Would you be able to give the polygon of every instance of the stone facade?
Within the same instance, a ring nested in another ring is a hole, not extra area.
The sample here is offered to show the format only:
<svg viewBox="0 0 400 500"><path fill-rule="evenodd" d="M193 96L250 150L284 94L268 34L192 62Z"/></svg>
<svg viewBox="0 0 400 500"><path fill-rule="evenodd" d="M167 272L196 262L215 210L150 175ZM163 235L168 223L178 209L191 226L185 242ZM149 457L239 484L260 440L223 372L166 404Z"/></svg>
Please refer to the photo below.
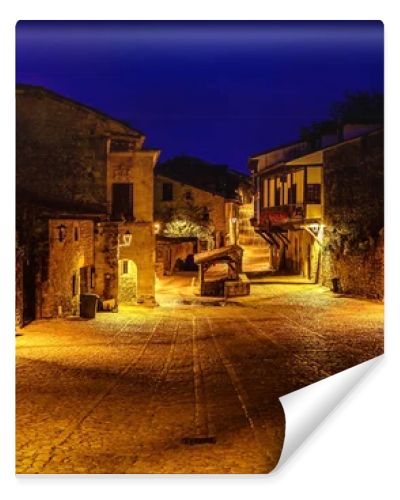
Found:
<svg viewBox="0 0 400 500"><path fill-rule="evenodd" d="M332 288L332 278L338 278L338 291L342 293L368 297L370 298L383 299L384 295L384 231L382 230L375 244L365 251L360 251L336 255L329 249L329 244L325 247L323 255L322 278L322 283L326 286Z"/></svg>
<svg viewBox="0 0 400 500"><path fill-rule="evenodd" d="M214 228L214 247L217 248L226 244L233 244L235 238L234 231L238 231L232 223L232 218L238 216L238 203L232 200L227 199L220 195L207 190L184 183L171 178L160 175L156 175L154 189L154 202L155 220L160 221L165 221L167 214L174 214L182 207L203 207L208 216L207 222ZM171 184L172 199L165 200L163 194L163 184Z"/></svg>
<svg viewBox="0 0 400 500"><path fill-rule="evenodd" d="M17 188L26 197L35 198L47 203L69 209L73 208L83 211L87 210L106 213L107 205L107 166L112 137L127 137L136 148L142 148L144 136L126 125L98 111L42 88L19 85L16 94L16 127L17 167L16 172Z"/></svg>
<svg viewBox="0 0 400 500"><path fill-rule="evenodd" d="M154 304L155 276L155 243L153 221L153 170L160 151L143 149L144 135L129 126L98 111L42 88L22 85L17 87L17 229L21 237L21 246L24 250L25 263L31 263L33 290L28 295L25 289L21 295L33 303L31 318L52 317L59 315L79 314L79 293L94 291L104 300L112 300L118 306L119 286L119 259L131 259L138 270L134 296L130 302ZM60 242L55 234L63 223L67 237ZM68 235L74 234L76 224L81 235L80 243L70 240ZM131 233L129 245L124 244L125 232ZM82 268L90 268L90 277L83 275Z"/></svg>
<svg viewBox="0 0 400 500"><path fill-rule="evenodd" d="M155 304L155 236L153 214L153 193L154 189L153 176L153 169L160 151L145 150L131 152L115 152L110 154L108 192L107 196L109 211L112 212L112 187L114 183L124 183L133 185L133 208L131 221L120 222L118 231L120 242L118 246L118 259L132 260L137 269L136 294L136 303ZM122 245L121 240L127 231L131 234L132 240L130 245Z"/></svg>
<svg viewBox="0 0 400 500"><path fill-rule="evenodd" d="M324 213L324 250L322 282L330 287L332 278L338 278L340 290L345 293L382 298L383 294L384 254L383 219L383 179L383 130L345 143L325 152L324 161L325 208Z"/></svg>
<svg viewBox="0 0 400 500"><path fill-rule="evenodd" d="M41 317L46 318L79 314L79 298L81 293L93 293L95 288L93 276L94 268L94 239L93 222L89 220L53 219L49 221L49 240L48 279L42 283Z"/></svg>

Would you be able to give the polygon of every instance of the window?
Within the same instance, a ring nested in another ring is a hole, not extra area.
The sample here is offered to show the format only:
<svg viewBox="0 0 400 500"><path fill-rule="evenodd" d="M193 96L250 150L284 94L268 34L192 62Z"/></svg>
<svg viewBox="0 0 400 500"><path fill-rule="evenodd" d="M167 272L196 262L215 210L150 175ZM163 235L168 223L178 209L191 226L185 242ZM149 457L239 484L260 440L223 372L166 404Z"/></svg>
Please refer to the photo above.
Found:
<svg viewBox="0 0 400 500"><path fill-rule="evenodd" d="M306 203L313 204L320 204L321 202L321 185L319 184L307 184L306 201Z"/></svg>
<svg viewBox="0 0 400 500"><path fill-rule="evenodd" d="M126 274L125 275L129 273L129 264L128 260L123 260L122 263L122 274Z"/></svg>
<svg viewBox="0 0 400 500"><path fill-rule="evenodd" d="M186 191L184 195L185 200L189 201L193 199L192 192L190 191Z"/></svg>
<svg viewBox="0 0 400 500"><path fill-rule="evenodd" d="M133 184L127 183L114 183L112 187L112 215L114 219L122 219L124 218L129 220L133 218Z"/></svg>
<svg viewBox="0 0 400 500"><path fill-rule="evenodd" d="M163 183L162 188L162 201L172 201L173 199L173 184L171 183Z"/></svg>
<svg viewBox="0 0 400 500"><path fill-rule="evenodd" d="M291 204L296 204L296 200L297 198L296 196L297 186L296 184L292 184L290 188L288 188L288 203Z"/></svg>
<svg viewBox="0 0 400 500"><path fill-rule="evenodd" d="M74 241L79 241L79 229L76 225L74 228Z"/></svg>

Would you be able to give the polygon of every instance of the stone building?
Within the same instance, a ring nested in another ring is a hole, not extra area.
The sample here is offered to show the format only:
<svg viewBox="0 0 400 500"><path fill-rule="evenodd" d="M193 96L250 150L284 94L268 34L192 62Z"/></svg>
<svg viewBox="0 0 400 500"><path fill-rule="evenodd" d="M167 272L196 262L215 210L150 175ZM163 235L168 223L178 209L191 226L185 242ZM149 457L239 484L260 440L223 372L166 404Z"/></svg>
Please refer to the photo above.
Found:
<svg viewBox="0 0 400 500"><path fill-rule="evenodd" d="M383 296L383 131L373 127L351 126L344 130L345 136L343 140L316 150L310 150L305 143L296 143L251 157L250 162L257 193L253 223L257 232L263 237L269 246L272 268L304 276L311 280L331 286L333 278L342 292L355 294Z"/></svg>
<svg viewBox="0 0 400 500"><path fill-rule="evenodd" d="M325 151L323 155L323 166L324 199L322 260L321 279L323 284L330 286L332 278L338 279L338 286L341 292L378 298L382 298L384 294L384 187L383 129L345 142Z"/></svg>
<svg viewBox="0 0 400 500"><path fill-rule="evenodd" d="M158 166L155 171L154 196L154 217L158 228L157 249L158 261L163 263L164 272L169 274L173 271L177 258L184 261L197 252L214 249L237 242L239 230L239 208L245 199L249 187L247 178L222 166L213 165L191 157L178 157ZM197 238L197 244L193 241L193 237Z"/></svg>
<svg viewBox="0 0 400 500"><path fill-rule="evenodd" d="M79 293L92 292L116 305L122 302L154 303L155 239L153 225L153 170L159 155L159 150L149 150L142 148L146 136L128 125L88 106L76 102L44 88L18 84L16 94L16 139L17 229L19 259L17 289L20 324L34 318L52 317L58 314L66 315L79 313Z"/></svg>

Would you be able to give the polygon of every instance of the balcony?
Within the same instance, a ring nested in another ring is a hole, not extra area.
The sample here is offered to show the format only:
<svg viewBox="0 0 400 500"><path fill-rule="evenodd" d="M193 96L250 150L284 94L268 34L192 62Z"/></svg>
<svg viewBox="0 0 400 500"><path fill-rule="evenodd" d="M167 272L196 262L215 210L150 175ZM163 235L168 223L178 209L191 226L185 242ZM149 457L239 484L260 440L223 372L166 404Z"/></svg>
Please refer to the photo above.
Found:
<svg viewBox="0 0 400 500"><path fill-rule="evenodd" d="M293 204L275 207L265 207L260 209L259 218L252 220L252 224L256 227L270 229L287 228L291 225L314 221L317 222L321 216L321 205L298 203L297 204Z"/></svg>

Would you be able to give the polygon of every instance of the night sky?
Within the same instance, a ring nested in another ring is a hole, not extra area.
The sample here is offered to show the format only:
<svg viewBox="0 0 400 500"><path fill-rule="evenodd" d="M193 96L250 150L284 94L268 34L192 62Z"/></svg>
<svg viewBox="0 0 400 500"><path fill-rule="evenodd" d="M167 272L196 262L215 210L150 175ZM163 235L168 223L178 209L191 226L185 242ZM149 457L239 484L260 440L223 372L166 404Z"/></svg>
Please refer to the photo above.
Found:
<svg viewBox="0 0 400 500"><path fill-rule="evenodd" d="M373 21L351 22L36 22L21 21L17 24L16 35L17 47L16 82L43 86L128 122L147 136L146 147L162 149L161 161L180 154L187 154L245 171L248 157L254 153L298 138L300 128L327 117L331 102L341 99L346 91L383 91L383 24Z"/></svg>

